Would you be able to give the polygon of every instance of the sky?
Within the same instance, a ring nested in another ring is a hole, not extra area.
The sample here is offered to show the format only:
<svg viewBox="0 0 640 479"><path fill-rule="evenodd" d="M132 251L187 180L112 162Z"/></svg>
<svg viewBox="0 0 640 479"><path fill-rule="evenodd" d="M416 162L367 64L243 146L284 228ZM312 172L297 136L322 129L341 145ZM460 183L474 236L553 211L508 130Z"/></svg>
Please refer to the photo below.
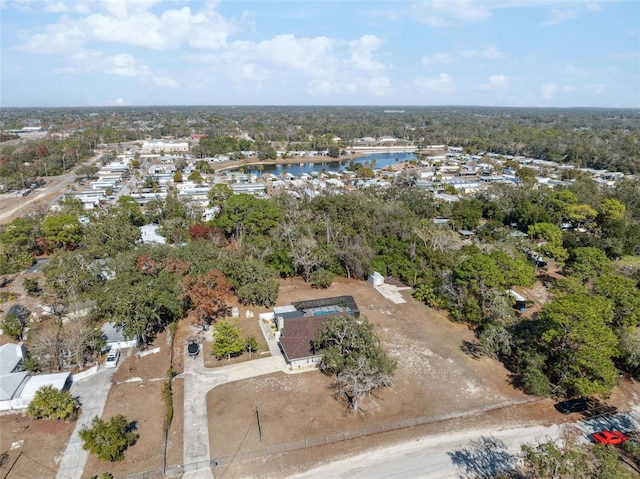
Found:
<svg viewBox="0 0 640 479"><path fill-rule="evenodd" d="M400 106L463 105L529 107L640 107L640 1L496 0L379 1L371 0L227 0L0 0L0 107L58 107L192 105L396 105Z"/></svg>

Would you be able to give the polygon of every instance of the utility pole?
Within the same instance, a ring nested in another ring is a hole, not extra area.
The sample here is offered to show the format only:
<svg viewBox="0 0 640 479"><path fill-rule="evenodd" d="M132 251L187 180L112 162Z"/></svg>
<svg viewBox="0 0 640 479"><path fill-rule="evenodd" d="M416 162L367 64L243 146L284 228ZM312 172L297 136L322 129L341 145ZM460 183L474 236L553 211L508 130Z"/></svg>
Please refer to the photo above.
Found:
<svg viewBox="0 0 640 479"><path fill-rule="evenodd" d="M263 439L262 431L261 412L261 403L260 401L256 407L257 420L259 435L260 442L262 443L262 437Z"/></svg>

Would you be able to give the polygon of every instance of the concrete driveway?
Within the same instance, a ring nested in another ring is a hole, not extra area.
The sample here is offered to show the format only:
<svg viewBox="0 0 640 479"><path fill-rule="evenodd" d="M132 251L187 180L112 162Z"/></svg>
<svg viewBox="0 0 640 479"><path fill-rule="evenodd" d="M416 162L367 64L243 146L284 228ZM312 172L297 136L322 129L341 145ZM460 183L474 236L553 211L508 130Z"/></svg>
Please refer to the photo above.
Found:
<svg viewBox="0 0 640 479"><path fill-rule="evenodd" d="M116 368L108 369L101 366L98 373L73 383L70 392L74 397L78 397L81 404L81 413L77 421L76 426L68 443L60 464L57 475L57 479L82 479L82 474L88 458L89 452L82 449L82 442L78 433L85 425L89 426L94 416L101 417L111 385L111 379Z"/></svg>
<svg viewBox="0 0 640 479"><path fill-rule="evenodd" d="M271 352L277 351L277 355L217 368L205 368L202 351L195 359L189 359L185 346L184 373L180 376L184 377L184 416L183 463L184 477L191 479L213 479L208 428L207 403L206 395L209 391L218 385L281 371L290 372L276 344L274 351L275 338L267 338Z"/></svg>

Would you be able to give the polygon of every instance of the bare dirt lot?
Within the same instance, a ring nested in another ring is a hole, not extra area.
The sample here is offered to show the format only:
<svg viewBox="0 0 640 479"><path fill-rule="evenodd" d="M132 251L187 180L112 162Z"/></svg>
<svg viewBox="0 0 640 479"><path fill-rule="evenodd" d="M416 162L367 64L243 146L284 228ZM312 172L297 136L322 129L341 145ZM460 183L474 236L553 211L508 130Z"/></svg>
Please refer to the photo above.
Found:
<svg viewBox="0 0 640 479"><path fill-rule="evenodd" d="M4 458L0 457L0 477L11 479L49 479L56 476L56 472L64 450L76 424L62 421L40 420L33 420L25 417L20 413L15 414L4 414L0 416L0 455L8 454Z"/></svg>
<svg viewBox="0 0 640 479"><path fill-rule="evenodd" d="M460 348L462 340L473 341L473 333L465 326L450 322L443 313L429 308L413 300L408 290L402 293L407 303L395 304L381 295L368 283L338 278L329 290L316 290L297 280L284 280L278 305L288 304L294 301L349 294L354 297L362 315L371 321L389 354L398 361L395 387L378 391L361 415L350 414L344 405L333 397L330 379L316 371L290 375L281 373L228 384L213 389L208 395L209 429L212 457L219 457L299 440L309 439L344 431L352 431L423 416L436 416L453 412L462 413L467 410L514 399L525 399L525 395L511 387L507 372L499 362L486 358L475 360L464 354ZM243 477L253 466L233 466L234 477ZM257 423L256 407L260 408L263 439L260 443ZM288 458L299 455L302 463L308 461L303 456L314 456L310 450L303 453L287 453ZM329 447L315 448L319 455L330 454ZM260 477L270 477L266 468L260 468ZM272 477L279 476L283 472L276 466ZM336 452L345 450L342 446L336 446ZM550 409L550 402L543 407Z"/></svg>

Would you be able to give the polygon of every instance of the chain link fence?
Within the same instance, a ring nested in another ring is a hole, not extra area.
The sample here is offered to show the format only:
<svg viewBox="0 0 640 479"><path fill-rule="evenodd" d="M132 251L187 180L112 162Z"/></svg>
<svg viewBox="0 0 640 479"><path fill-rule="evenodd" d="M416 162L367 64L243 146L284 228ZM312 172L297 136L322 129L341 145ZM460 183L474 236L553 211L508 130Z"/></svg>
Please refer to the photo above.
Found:
<svg viewBox="0 0 640 479"><path fill-rule="evenodd" d="M529 397L529 398L510 400L461 412L449 413L436 416L425 416L349 431L303 440L285 443L247 451L241 451L231 455L222 456L189 464L173 465L168 467L125 476L121 479L154 479L178 477L187 472L208 469L218 465L226 465L236 462L250 461L288 452L335 443L361 437L428 424L487 412L521 404L536 402L542 399L538 397Z"/></svg>

